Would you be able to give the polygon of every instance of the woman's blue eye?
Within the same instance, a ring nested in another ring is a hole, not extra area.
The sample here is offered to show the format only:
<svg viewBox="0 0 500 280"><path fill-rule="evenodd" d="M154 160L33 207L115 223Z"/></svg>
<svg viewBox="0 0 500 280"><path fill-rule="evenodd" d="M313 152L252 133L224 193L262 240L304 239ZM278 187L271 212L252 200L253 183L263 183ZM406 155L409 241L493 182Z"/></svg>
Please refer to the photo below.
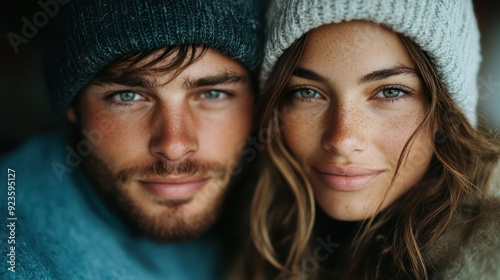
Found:
<svg viewBox="0 0 500 280"><path fill-rule="evenodd" d="M203 93L202 94L201 98L210 99L219 99L223 97L225 93L224 93L220 91L215 90L211 90Z"/></svg>
<svg viewBox="0 0 500 280"><path fill-rule="evenodd" d="M380 92L382 96L380 97L389 98L393 98L400 97L400 96L405 94L405 91L404 91L400 89L394 88L388 88L380 91Z"/></svg>
<svg viewBox="0 0 500 280"><path fill-rule="evenodd" d="M300 89L295 91L295 96L298 97L307 99L310 98L315 98L320 96L320 94L316 92L316 91L312 89L304 88L305 89Z"/></svg>

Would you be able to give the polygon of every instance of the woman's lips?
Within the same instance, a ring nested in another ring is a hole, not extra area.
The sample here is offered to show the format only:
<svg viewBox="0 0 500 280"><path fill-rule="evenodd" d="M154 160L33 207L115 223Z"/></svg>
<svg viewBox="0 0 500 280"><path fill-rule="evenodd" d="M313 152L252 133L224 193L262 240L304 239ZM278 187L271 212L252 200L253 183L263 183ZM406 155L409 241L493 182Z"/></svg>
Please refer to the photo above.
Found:
<svg viewBox="0 0 500 280"><path fill-rule="evenodd" d="M341 191L354 191L362 189L375 179L383 171L352 166L346 167L330 166L325 167L321 167L313 168L318 178L331 189Z"/></svg>
<svg viewBox="0 0 500 280"><path fill-rule="evenodd" d="M153 195L157 197L169 200L182 200L191 198L202 188L203 188L209 179L205 177L199 177L190 176L186 177L168 177L160 179L148 180L143 180L139 181L140 185L148 192Z"/></svg>

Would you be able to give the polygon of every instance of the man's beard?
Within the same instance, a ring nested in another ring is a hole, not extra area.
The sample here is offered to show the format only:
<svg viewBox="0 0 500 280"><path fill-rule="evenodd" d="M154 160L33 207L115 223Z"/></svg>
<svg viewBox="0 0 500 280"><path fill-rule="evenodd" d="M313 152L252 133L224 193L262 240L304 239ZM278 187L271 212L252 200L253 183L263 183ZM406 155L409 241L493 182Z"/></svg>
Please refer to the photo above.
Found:
<svg viewBox="0 0 500 280"><path fill-rule="evenodd" d="M177 163L158 161L153 164L123 169L114 174L105 162L93 153L84 160L84 169L104 199L110 206L118 211L141 233L155 240L163 240L184 239L197 237L209 230L216 220L228 185L232 169L220 163L203 163L191 160L187 160ZM169 200L157 198L152 196L148 199L147 204L162 206L164 210L159 214L148 213L146 209L147 205L139 205L140 202L132 197L131 192L127 189L133 178L156 178L171 175L179 176L192 175L211 176L210 180L197 195L205 195L197 200L204 200L202 204L196 205L193 198L187 199ZM210 184L215 186L212 190L207 189ZM193 209L197 207L203 209ZM190 212L186 210L195 210Z"/></svg>

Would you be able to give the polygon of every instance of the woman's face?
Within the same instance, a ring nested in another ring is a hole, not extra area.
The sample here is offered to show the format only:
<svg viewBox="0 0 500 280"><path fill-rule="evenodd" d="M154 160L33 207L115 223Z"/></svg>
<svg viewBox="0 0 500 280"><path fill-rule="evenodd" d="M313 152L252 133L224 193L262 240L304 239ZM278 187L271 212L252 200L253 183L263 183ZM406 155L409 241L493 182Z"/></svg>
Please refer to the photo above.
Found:
<svg viewBox="0 0 500 280"><path fill-rule="evenodd" d="M326 25L312 31L305 47L304 53L287 85L285 106L283 110L284 140L296 159L305 166L305 170L313 185L316 201L327 214L338 220L351 221L366 219L373 215L388 191L387 196L382 205L382 209L393 202L415 185L422 178L428 167L433 154L431 130L427 128L418 133L407 157L403 164L392 188L387 191L395 173L400 155L406 142L424 118L428 102L422 83L416 73L416 69L401 40L394 32L373 23L358 21Z"/></svg>

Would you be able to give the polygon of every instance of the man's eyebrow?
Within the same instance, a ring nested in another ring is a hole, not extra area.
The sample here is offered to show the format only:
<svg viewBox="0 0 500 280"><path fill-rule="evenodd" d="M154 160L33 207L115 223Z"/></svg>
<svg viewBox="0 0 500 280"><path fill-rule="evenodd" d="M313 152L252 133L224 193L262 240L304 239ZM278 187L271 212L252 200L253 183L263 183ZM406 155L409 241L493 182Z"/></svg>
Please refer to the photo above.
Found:
<svg viewBox="0 0 500 280"><path fill-rule="evenodd" d="M395 66L395 67L384 69L377 70L370 73L362 77L358 80L358 84L359 84L385 79L394 76L405 74L417 75L417 73L415 69L403 66Z"/></svg>
<svg viewBox="0 0 500 280"><path fill-rule="evenodd" d="M98 79L91 82L92 84L97 85L109 85L114 84L123 85L129 87L140 87L146 89L153 89L157 86L156 85L155 83L140 77L133 77L129 76L123 77L125 76L122 76L118 77L106 77L106 79Z"/></svg>
<svg viewBox="0 0 500 280"><path fill-rule="evenodd" d="M244 76L227 72L226 73L206 76L200 78L192 79L186 79L185 84L186 89L190 90L195 88L211 86L214 86L222 84L234 83L247 82L247 78Z"/></svg>

